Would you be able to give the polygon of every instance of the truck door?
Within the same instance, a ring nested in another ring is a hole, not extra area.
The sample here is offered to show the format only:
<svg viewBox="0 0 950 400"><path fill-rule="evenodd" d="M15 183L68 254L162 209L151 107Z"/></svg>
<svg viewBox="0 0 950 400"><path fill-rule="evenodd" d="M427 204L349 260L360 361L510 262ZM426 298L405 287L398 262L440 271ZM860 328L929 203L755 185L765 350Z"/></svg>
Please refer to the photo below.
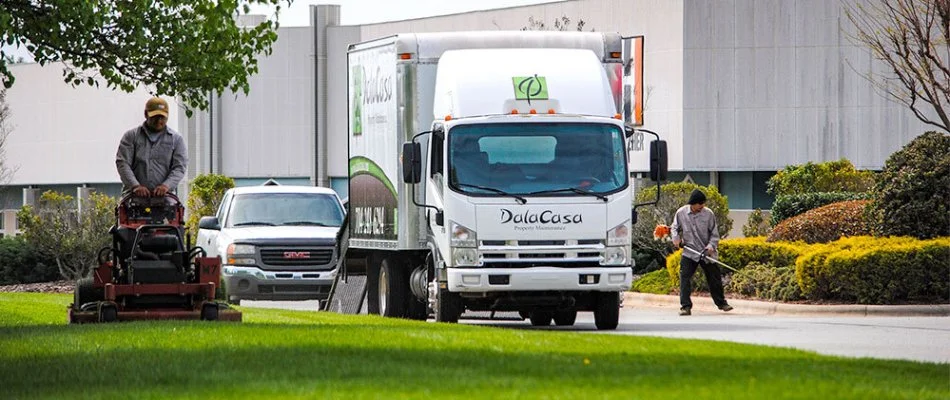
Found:
<svg viewBox="0 0 950 400"><path fill-rule="evenodd" d="M428 158L424 172L426 185L425 196L425 204L434 207L439 210L444 210L444 197L445 163L444 150L445 136L441 130L436 130L433 134L429 135L430 139L427 154ZM447 248L447 243L441 243L447 241L447 237L444 234L446 221L439 225L436 216L436 211L431 208L426 208L426 223L432 236L432 239L436 241L438 248Z"/></svg>

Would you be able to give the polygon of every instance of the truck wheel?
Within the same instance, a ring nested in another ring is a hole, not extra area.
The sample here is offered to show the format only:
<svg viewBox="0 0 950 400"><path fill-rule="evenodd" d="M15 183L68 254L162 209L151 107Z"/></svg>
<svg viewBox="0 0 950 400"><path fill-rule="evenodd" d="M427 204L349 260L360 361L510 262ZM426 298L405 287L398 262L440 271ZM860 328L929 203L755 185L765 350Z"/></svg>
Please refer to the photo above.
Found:
<svg viewBox="0 0 950 400"><path fill-rule="evenodd" d="M376 258L370 255L366 260L366 304L367 314L374 315L380 315L379 303L380 305L379 296L380 266L376 262Z"/></svg>
<svg viewBox="0 0 950 400"><path fill-rule="evenodd" d="M436 309L434 310L436 322L457 323L463 310L460 294L451 292L446 289L438 289L438 296L435 303Z"/></svg>
<svg viewBox="0 0 950 400"><path fill-rule="evenodd" d="M575 323L577 315L577 311L576 310L572 311L561 311L555 312L553 318L555 325L560 326L573 326Z"/></svg>
<svg viewBox="0 0 950 400"><path fill-rule="evenodd" d="M427 303L420 301L413 296L408 299L407 318L414 320L425 321L428 317L428 307Z"/></svg>
<svg viewBox="0 0 950 400"><path fill-rule="evenodd" d="M74 291L74 303L73 307L75 310L79 310L83 304L104 300L104 294L101 288L98 289L94 287L94 279L90 277L78 279Z"/></svg>
<svg viewBox="0 0 950 400"><path fill-rule="evenodd" d="M596 303L594 313L595 325L598 330L612 330L617 328L619 320L619 296L617 292L597 292L596 299Z"/></svg>
<svg viewBox="0 0 950 400"><path fill-rule="evenodd" d="M530 321L532 326L548 326L552 323L553 313L549 312L537 311L530 314Z"/></svg>
<svg viewBox="0 0 950 400"><path fill-rule="evenodd" d="M392 259L387 258L382 261L379 270L378 297L379 297L379 314L388 317L402 318L407 316L407 308L409 297L408 276L406 276L405 269L395 264Z"/></svg>

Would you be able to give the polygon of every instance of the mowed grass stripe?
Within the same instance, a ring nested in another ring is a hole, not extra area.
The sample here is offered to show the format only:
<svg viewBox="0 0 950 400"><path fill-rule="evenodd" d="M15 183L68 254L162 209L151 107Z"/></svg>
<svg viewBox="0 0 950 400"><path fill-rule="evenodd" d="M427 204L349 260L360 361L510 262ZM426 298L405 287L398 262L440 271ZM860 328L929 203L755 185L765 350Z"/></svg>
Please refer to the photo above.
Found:
<svg viewBox="0 0 950 400"><path fill-rule="evenodd" d="M0 293L0 398L422 398L674 398L950 398L950 365L831 357L801 351L722 342L543 331L531 331L425 323L366 316L246 308L244 324L166 321L66 326L65 307L72 299L66 295Z"/></svg>

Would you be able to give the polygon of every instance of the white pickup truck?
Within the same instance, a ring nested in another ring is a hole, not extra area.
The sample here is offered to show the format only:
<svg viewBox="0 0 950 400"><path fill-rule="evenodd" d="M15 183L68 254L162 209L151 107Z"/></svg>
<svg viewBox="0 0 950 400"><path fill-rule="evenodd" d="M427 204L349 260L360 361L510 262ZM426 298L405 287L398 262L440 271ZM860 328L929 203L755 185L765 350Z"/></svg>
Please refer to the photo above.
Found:
<svg viewBox="0 0 950 400"><path fill-rule="evenodd" d="M285 300L326 299L336 273L335 237L346 213L335 191L325 188L301 186L256 186L235 188L227 191L215 216L207 216L200 219L197 244L205 249L209 257L220 257L222 262L222 279L228 302L239 305L241 300Z"/></svg>

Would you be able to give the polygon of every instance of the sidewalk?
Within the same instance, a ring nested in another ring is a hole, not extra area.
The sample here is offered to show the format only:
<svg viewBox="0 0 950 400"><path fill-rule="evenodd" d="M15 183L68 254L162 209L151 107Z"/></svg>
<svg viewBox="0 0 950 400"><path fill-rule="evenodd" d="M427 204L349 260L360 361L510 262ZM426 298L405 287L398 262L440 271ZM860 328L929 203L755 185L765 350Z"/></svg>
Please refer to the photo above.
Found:
<svg viewBox="0 0 950 400"><path fill-rule="evenodd" d="M763 315L792 315L796 316L811 315L868 316L950 316L950 304L924 305L814 305L777 303L761 301L730 299L726 298L735 309L728 313ZM631 292L626 292L624 296L624 308L649 307L657 307L679 309L679 297L675 295L660 295ZM719 311L710 297L692 294L693 310L712 311Z"/></svg>

